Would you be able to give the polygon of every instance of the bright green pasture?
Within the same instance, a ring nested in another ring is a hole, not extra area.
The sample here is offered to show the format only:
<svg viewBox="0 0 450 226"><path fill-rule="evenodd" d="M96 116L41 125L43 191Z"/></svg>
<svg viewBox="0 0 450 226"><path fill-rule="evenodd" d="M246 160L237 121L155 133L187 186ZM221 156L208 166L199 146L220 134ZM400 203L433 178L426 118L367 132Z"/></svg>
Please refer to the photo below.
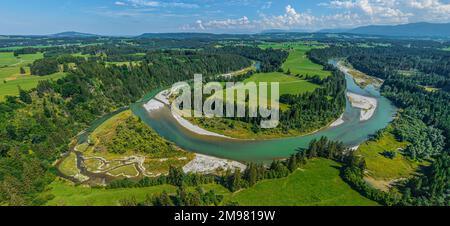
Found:
<svg viewBox="0 0 450 226"><path fill-rule="evenodd" d="M61 72L50 75L44 76L35 76L27 75L21 76L14 80L8 81L7 80L5 84L5 80L0 81L0 101L4 100L6 96L15 96L19 94L18 86L25 90L29 90L33 88L35 88L39 81L52 79L53 80L57 80L65 76L66 74L62 72Z"/></svg>
<svg viewBox="0 0 450 226"><path fill-rule="evenodd" d="M29 54L20 55L17 57L15 57L12 52L0 52L0 101L3 101L7 95L13 96L18 95L18 85L23 89L28 90L33 88L37 85L39 81L50 79L58 79L66 75L64 73L56 73L51 75L43 76L34 76L30 75L29 64L33 63L35 60L43 58L43 53ZM26 73L24 74L20 74L20 68L22 67L25 69Z"/></svg>
<svg viewBox="0 0 450 226"><path fill-rule="evenodd" d="M269 82L267 83L275 82L279 82L280 88L280 95L287 94L301 94L307 92L311 92L320 87L320 86L309 82L305 80L300 79L293 76L289 76L279 72L273 72L271 73L263 73L255 74L249 78L244 81L244 83L253 82L257 84L260 82ZM270 84L267 85L270 87Z"/></svg>
<svg viewBox="0 0 450 226"><path fill-rule="evenodd" d="M307 75L311 76L318 75L322 78L330 76L332 72L325 71L321 65L313 63L307 56L306 53L312 49L319 48L324 48L327 46L316 42L290 42L276 43L266 42L258 46L264 49L268 48L289 50L289 55L287 59L282 66L283 71L286 72L290 71L292 75L301 75L305 76Z"/></svg>
<svg viewBox="0 0 450 226"><path fill-rule="evenodd" d="M227 198L230 200L237 201L240 205L247 206L268 206L272 205L279 206L368 206L377 205L377 203L366 198L361 195L344 182L339 175L341 165L333 161L325 159L315 159L310 161L305 167L296 171L286 178L262 181L253 187L236 193Z"/></svg>
<svg viewBox="0 0 450 226"><path fill-rule="evenodd" d="M397 141L392 133L387 131L382 134L381 138L375 141L368 141L360 146L356 153L363 156L365 159L367 167L368 175L378 180L383 180L387 181L402 178L407 178L414 174L418 168L419 164L410 160L402 154L401 150L406 148L409 142L401 142ZM393 151L398 154L392 159L384 156L383 151Z"/></svg>
<svg viewBox="0 0 450 226"><path fill-rule="evenodd" d="M331 75L331 72L324 70L322 65L316 64L309 59L306 54L307 50L296 49L291 51L288 58L282 66L283 71L287 72L290 71L292 75L296 75L311 76L319 75L321 78L325 78Z"/></svg>
<svg viewBox="0 0 450 226"><path fill-rule="evenodd" d="M60 178L49 186L49 190L40 196L46 197L53 196L54 198L49 201L45 205L56 206L60 205L71 206L115 206L120 205L120 200L133 197L138 201L144 201L147 195L162 193L164 190L171 193L176 191L176 187L169 185L164 185L142 188L107 189L83 187L84 186L75 186L71 183L63 181Z"/></svg>
<svg viewBox="0 0 450 226"><path fill-rule="evenodd" d="M258 46L263 49L271 48L276 49L286 49L305 50L309 50L313 48L323 48L327 46L315 41L310 41L312 42L283 42L279 43L275 42L265 42L259 45Z"/></svg>

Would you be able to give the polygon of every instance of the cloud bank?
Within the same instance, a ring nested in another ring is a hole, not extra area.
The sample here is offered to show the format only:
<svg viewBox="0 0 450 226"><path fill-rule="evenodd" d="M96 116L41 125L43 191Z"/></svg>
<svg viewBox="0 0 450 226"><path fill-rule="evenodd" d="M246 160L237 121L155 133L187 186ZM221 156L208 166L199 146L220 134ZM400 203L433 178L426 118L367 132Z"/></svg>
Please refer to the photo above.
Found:
<svg viewBox="0 0 450 226"><path fill-rule="evenodd" d="M307 10L301 11L295 8L291 5L287 5L284 9L284 13L277 15L269 15L260 13L258 17L251 19L245 15L237 18L228 18L220 20L198 20L194 23L186 24L181 27L182 30L207 31L224 31L228 30L253 32L268 29L305 30L317 30L325 28L347 28L372 24L398 24L423 21L434 22L444 22L450 20L450 3L445 3L440 0L330 0L330 1L318 3L318 6L325 8L333 12L325 15L315 15ZM264 4L264 9L271 7L272 3Z"/></svg>

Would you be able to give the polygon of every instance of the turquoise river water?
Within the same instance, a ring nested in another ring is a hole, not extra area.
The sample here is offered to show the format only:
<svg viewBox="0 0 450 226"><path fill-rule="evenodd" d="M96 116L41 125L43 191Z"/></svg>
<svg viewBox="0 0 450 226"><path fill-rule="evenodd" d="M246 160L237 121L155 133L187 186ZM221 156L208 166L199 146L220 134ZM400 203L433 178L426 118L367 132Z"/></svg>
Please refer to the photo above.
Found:
<svg viewBox="0 0 450 226"><path fill-rule="evenodd" d="M333 140L337 140L342 142L349 147L358 145L367 140L369 136L374 134L379 130L385 128L392 120L397 110L386 97L381 96L378 90L370 85L365 88L361 88L356 85L352 77L346 73L347 91L366 96L376 98L378 102L377 109L371 118L366 121L360 121L360 109L352 107L348 100L344 114L344 123L338 126L324 129L313 134L304 136L269 140L241 140L199 135L192 132L181 126L173 117L168 106L148 113L142 105L153 98L160 90L156 90L148 94L140 101L131 106L133 113L139 117L159 134L168 140L173 142L183 149L194 152L233 160L242 161L264 162L287 157L293 153L295 153L297 148L306 148L311 140L325 136Z"/></svg>

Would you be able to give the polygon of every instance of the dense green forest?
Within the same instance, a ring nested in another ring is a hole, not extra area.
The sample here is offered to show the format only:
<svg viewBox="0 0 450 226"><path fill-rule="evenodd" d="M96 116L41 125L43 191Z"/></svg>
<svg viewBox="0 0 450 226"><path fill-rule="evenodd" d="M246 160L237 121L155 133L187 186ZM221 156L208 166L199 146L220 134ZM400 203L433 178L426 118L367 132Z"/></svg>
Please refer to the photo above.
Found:
<svg viewBox="0 0 450 226"><path fill-rule="evenodd" d="M226 46L219 48L209 48L205 51L218 54L234 54L246 57L253 60L259 61L261 64L260 72L270 72L277 71L285 61L289 55L288 51L268 49L270 50L263 50L259 48L255 47L238 47Z"/></svg>

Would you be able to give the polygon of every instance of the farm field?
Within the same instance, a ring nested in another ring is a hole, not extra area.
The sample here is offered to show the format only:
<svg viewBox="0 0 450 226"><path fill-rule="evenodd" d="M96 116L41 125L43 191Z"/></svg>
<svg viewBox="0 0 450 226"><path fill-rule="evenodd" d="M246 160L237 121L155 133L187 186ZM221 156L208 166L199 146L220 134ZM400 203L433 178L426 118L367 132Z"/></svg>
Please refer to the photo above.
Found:
<svg viewBox="0 0 450 226"><path fill-rule="evenodd" d="M4 100L7 95L14 96L19 94L18 86L25 90L33 89L37 85L39 81L50 79L56 80L65 76L65 73L60 72L51 75L43 76L34 76L30 75L29 64L36 60L44 57L42 53L20 55L15 58L12 52L2 52L0 55L0 101ZM25 70L25 74L20 74L20 69L22 66Z"/></svg>

